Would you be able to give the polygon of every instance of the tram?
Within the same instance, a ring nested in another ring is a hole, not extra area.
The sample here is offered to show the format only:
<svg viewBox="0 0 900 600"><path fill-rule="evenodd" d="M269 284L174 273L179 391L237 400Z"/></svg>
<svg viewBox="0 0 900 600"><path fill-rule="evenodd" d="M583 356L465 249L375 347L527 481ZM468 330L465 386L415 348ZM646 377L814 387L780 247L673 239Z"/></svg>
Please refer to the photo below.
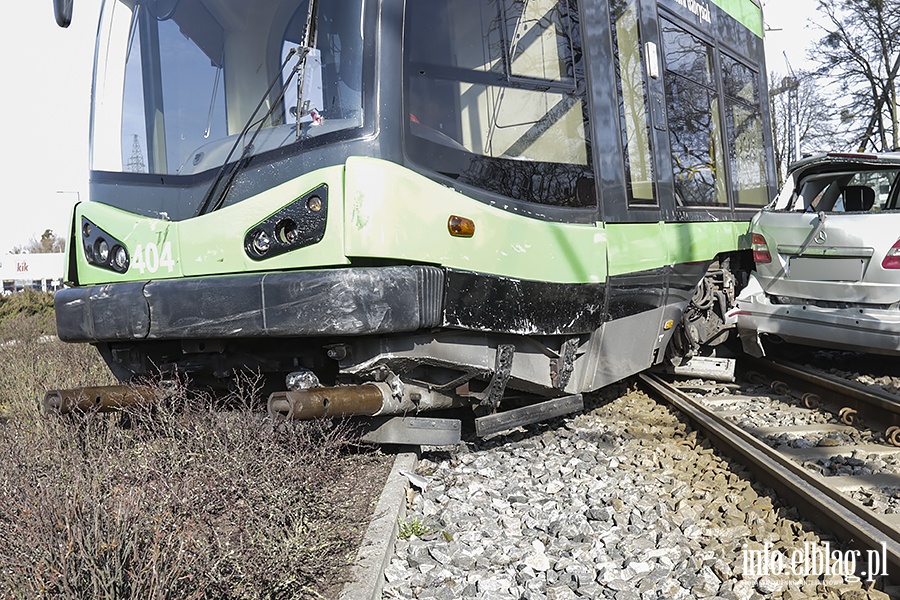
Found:
<svg viewBox="0 0 900 600"><path fill-rule="evenodd" d="M74 206L65 288L55 295L59 338L92 343L121 382L153 376L187 376L197 385L225 388L243 370L260 373L271 385L270 413L295 418L335 414L377 415L405 419L450 406L472 407L491 432L512 406L506 425L571 410L584 394L666 361L678 362L728 337L725 314L752 265L747 221L773 196L774 164L763 50L763 17L758 0L104 0L98 27L92 101L90 200ZM55 0L57 21L64 27L72 17L72 0Z"/></svg>

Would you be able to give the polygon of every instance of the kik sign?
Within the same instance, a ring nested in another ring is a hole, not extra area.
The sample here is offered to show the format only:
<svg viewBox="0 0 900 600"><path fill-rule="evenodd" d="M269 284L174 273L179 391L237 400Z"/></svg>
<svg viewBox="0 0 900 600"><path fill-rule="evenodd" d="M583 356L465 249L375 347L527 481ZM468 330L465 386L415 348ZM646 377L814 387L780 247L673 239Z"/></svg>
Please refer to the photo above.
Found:
<svg viewBox="0 0 900 600"><path fill-rule="evenodd" d="M65 270L65 253L34 253L32 254L10 254L0 255L0 279L4 282L19 280L26 281L53 280L62 278Z"/></svg>

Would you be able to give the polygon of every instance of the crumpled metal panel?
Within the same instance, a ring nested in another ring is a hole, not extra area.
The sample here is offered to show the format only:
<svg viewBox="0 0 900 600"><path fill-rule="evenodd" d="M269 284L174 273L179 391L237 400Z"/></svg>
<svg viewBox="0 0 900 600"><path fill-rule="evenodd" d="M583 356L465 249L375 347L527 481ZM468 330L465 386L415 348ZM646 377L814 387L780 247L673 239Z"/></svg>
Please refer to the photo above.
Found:
<svg viewBox="0 0 900 600"><path fill-rule="evenodd" d="M135 282L96 286L85 288L66 288L56 292L54 299L57 321L58 336L62 341L79 342L89 342L103 340L120 340L143 339L148 335L150 326L150 317L148 305L143 293L144 282Z"/></svg>
<svg viewBox="0 0 900 600"><path fill-rule="evenodd" d="M365 335L411 331L440 325L443 272L440 268L421 266L400 266L377 268L353 268L215 277L175 279L120 284L63 290L56 295L60 338L66 341L109 341L135 339L201 339L260 337L305 337L331 335Z"/></svg>

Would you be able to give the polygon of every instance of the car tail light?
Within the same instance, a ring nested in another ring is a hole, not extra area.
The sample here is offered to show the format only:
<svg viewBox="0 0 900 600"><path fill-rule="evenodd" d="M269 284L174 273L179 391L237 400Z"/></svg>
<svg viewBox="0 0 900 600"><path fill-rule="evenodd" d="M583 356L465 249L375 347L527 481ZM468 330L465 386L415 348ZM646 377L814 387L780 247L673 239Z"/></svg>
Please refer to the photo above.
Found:
<svg viewBox="0 0 900 600"><path fill-rule="evenodd" d="M752 253L754 262L758 264L767 264L772 262L771 256L768 250L767 243L764 236L760 234L756 233L752 234L751 243Z"/></svg>
<svg viewBox="0 0 900 600"><path fill-rule="evenodd" d="M900 269L900 240L898 240L886 254L881 266L885 269Z"/></svg>

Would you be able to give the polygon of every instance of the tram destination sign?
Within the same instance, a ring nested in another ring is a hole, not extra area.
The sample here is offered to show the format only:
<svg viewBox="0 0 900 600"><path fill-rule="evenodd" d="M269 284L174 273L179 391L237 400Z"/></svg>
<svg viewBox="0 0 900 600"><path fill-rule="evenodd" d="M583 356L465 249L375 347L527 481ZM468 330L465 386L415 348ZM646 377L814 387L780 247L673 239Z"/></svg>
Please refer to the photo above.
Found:
<svg viewBox="0 0 900 600"><path fill-rule="evenodd" d="M657 4L664 6L673 12L680 15L687 20L695 22L697 26L707 30L712 27L714 15L710 5L710 0L658 0Z"/></svg>
<svg viewBox="0 0 900 600"><path fill-rule="evenodd" d="M701 23L712 24L712 19L711 12L708 3L695 0L676 0L677 4L691 12Z"/></svg>
<svg viewBox="0 0 900 600"><path fill-rule="evenodd" d="M743 26L751 34L759 38L763 37L762 11L752 0L657 0L657 4L665 8L689 21L693 21L699 28L711 30L723 27L727 29L732 29L722 21L732 19Z"/></svg>

